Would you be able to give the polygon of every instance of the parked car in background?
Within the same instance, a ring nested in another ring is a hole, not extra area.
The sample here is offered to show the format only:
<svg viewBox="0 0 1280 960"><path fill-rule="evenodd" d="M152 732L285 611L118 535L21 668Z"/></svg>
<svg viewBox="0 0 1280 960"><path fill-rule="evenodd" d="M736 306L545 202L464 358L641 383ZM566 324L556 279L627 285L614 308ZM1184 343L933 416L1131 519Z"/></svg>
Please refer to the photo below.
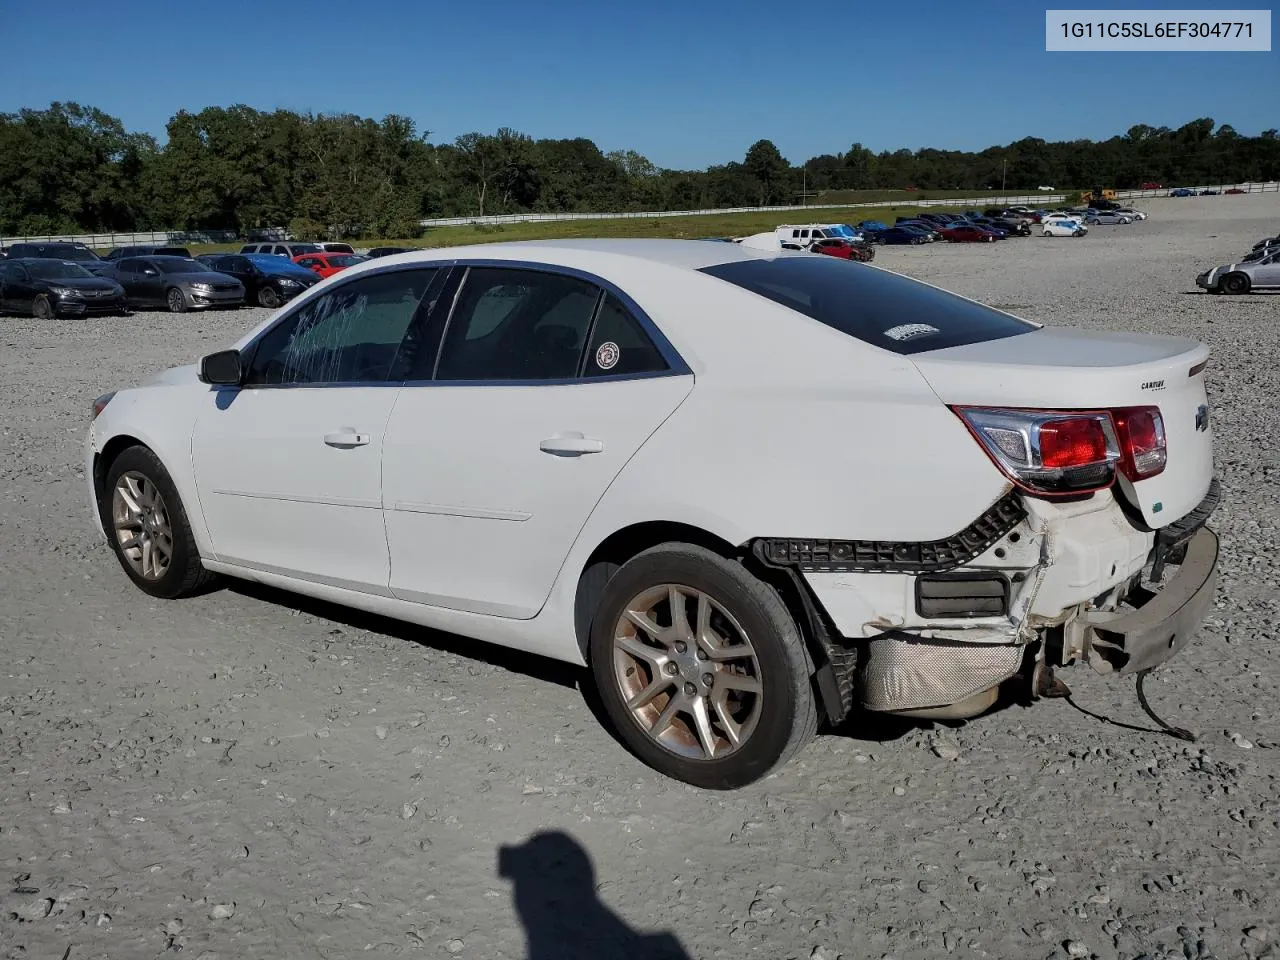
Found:
<svg viewBox="0 0 1280 960"><path fill-rule="evenodd" d="M69 242L19 242L8 247L8 254L10 259L47 259L76 262L94 274L100 275L108 265L96 252L83 243Z"/></svg>
<svg viewBox="0 0 1280 960"><path fill-rule="evenodd" d="M1251 263L1240 262L1216 267L1199 275L1196 279L1197 285L1211 292L1230 294L1243 294L1258 290L1280 290L1280 250Z"/></svg>
<svg viewBox="0 0 1280 960"><path fill-rule="evenodd" d="M1136 210L1130 207L1121 207L1111 212L1118 214L1131 217L1135 221L1145 221L1149 216L1144 212Z"/></svg>
<svg viewBox="0 0 1280 960"><path fill-rule="evenodd" d="M268 254L209 254L196 258L216 271L233 277L242 284L245 290L245 302L274 309L319 282L319 278L315 273L284 258Z"/></svg>
<svg viewBox="0 0 1280 960"><path fill-rule="evenodd" d="M125 246L114 248L103 257L104 260L113 261L126 257L167 256L192 257L188 248L181 246L137 245L135 246Z"/></svg>
<svg viewBox="0 0 1280 960"><path fill-rule="evenodd" d="M316 253L303 255L293 258L294 263L313 272L320 277L324 279L359 263L366 262L368 258L351 254L331 253Z"/></svg>
<svg viewBox="0 0 1280 960"><path fill-rule="evenodd" d="M1205 188L1207 189L1202 189L1199 193L1200 196L1215 196L1219 195L1219 191L1211 189Z"/></svg>
<svg viewBox="0 0 1280 960"><path fill-rule="evenodd" d="M365 255L370 258L376 258L410 252L418 248L409 247L387 246L370 248ZM713 238L716 239L730 239L728 238Z"/></svg>
<svg viewBox="0 0 1280 960"><path fill-rule="evenodd" d="M1004 239L1008 237L1009 233L994 220L986 217L972 218L969 222L979 226L995 234L998 239Z"/></svg>
<svg viewBox="0 0 1280 960"><path fill-rule="evenodd" d="M1176 188L1170 192L1169 197L1187 197L1196 196L1195 191L1188 188Z"/></svg>
<svg viewBox="0 0 1280 960"><path fill-rule="evenodd" d="M1133 223L1133 217L1113 210L1099 210L1095 209L1085 215L1085 222L1090 225L1103 224L1129 224Z"/></svg>
<svg viewBox="0 0 1280 960"><path fill-rule="evenodd" d="M976 224L967 223L963 224L951 224L944 227L940 232L944 240L951 242L992 242L999 239L995 233Z"/></svg>
<svg viewBox="0 0 1280 960"><path fill-rule="evenodd" d="M900 219L895 225L896 227L918 232L923 236L926 242L934 242L942 240L941 235L936 226L926 221L922 221L909 219Z"/></svg>
<svg viewBox="0 0 1280 960"><path fill-rule="evenodd" d="M338 253L353 254L356 252L349 243L341 242L320 242L315 244L322 252L331 253Z"/></svg>
<svg viewBox="0 0 1280 960"><path fill-rule="evenodd" d="M1242 189L1233 187L1234 188L1229 188L1223 191L1224 195L1239 195L1244 194L1248 191Z"/></svg>
<svg viewBox="0 0 1280 960"><path fill-rule="evenodd" d="M1042 237L1081 237L1087 234L1088 228L1085 224L1077 220L1065 218L1057 218L1041 223Z"/></svg>
<svg viewBox="0 0 1280 960"><path fill-rule="evenodd" d="M869 244L851 241L842 237L817 239L811 243L808 248L810 252L823 254L843 259L856 260L860 262L865 262L874 258L874 251Z"/></svg>
<svg viewBox="0 0 1280 960"><path fill-rule="evenodd" d="M1026 219L1014 219L1002 217L987 219L990 226L1003 231L1009 236L1031 236L1033 222Z"/></svg>
<svg viewBox="0 0 1280 960"><path fill-rule="evenodd" d="M917 245L927 243L928 239L924 232L918 229L912 229L896 226L879 232L876 236L879 242L889 245Z"/></svg>
<svg viewBox="0 0 1280 960"><path fill-rule="evenodd" d="M434 250L336 278L204 358L96 399L84 444L84 495L127 583L152 598L198 594L220 573L577 665L621 741L658 772L703 788L735 789L769 776L812 740L820 720L829 728L862 711L955 721L987 712L1010 685L1029 704L1053 688L1056 670L1083 663L1119 682L1158 667L1186 647L1217 594L1218 538L1206 523L1218 501L1204 372L1210 349L1191 339L1039 325L887 270L725 244L648 240L563 240ZM579 749L574 764L581 777L617 769L616 757ZM503 693L511 711L538 693L522 682ZM892 451L892 469L868 469L869 451ZM307 645L279 651L304 663Z"/></svg>
<svg viewBox="0 0 1280 960"><path fill-rule="evenodd" d="M1163 185L1156 182L1146 182L1141 185L1141 189L1146 190L1156 190L1163 189Z"/></svg>
<svg viewBox="0 0 1280 960"><path fill-rule="evenodd" d="M6 258L0 262L0 311L29 314L42 320L60 316L82 316L125 312L124 291L117 283L88 271L79 262L48 259Z"/></svg>
<svg viewBox="0 0 1280 960"><path fill-rule="evenodd" d="M166 307L170 312L179 313L191 310L238 307L244 302L245 288L236 278L214 270L198 259L169 256L143 258L124 258L110 263L108 276L124 288L126 300L130 307Z"/></svg>
<svg viewBox="0 0 1280 960"><path fill-rule="evenodd" d="M319 245L315 243L289 242L261 242L257 243L244 244L239 252L246 255L251 254L265 254L283 257L290 259L305 254L321 252Z"/></svg>

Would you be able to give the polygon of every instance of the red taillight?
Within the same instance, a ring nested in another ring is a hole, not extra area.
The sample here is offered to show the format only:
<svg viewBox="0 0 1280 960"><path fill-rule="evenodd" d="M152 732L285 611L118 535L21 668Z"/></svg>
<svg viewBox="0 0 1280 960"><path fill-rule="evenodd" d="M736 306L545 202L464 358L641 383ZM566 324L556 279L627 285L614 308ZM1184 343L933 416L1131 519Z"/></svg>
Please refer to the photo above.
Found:
<svg viewBox="0 0 1280 960"><path fill-rule="evenodd" d="M1102 421L1096 417L1079 417L1067 419L1049 420L1039 427L1040 462L1044 468L1066 468L1104 462L1108 459L1108 440Z"/></svg>
<svg viewBox="0 0 1280 960"><path fill-rule="evenodd" d="M1132 482L1157 475L1164 469L1167 459L1164 425L1158 407L1146 406L1094 411L1065 411L999 408L953 407L993 461L1013 481L1030 492L1051 495L1065 495L1103 490L1112 484L1118 470Z"/></svg>
<svg viewBox="0 0 1280 960"><path fill-rule="evenodd" d="M1119 408L1111 411L1122 455L1119 468L1130 481L1136 481L1157 475L1163 471L1167 462L1167 451L1165 433L1162 418L1158 408L1153 406Z"/></svg>
<svg viewBox="0 0 1280 960"><path fill-rule="evenodd" d="M95 399L92 404L92 416L94 420L100 415L107 405L115 395L114 391L103 395Z"/></svg>

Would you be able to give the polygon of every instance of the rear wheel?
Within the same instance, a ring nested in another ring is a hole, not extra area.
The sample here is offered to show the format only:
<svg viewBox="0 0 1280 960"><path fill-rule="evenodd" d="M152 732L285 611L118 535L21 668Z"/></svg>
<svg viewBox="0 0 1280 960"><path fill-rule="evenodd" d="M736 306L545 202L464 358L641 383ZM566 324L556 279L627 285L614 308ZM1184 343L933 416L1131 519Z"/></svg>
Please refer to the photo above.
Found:
<svg viewBox="0 0 1280 960"><path fill-rule="evenodd" d="M1246 275L1238 273L1232 273L1222 279L1219 286L1222 291L1228 294L1244 294L1250 291L1250 280Z"/></svg>
<svg viewBox="0 0 1280 960"><path fill-rule="evenodd" d="M41 294L35 297L33 301L32 312L34 317L40 319L45 320L54 318L55 312L51 302L47 295Z"/></svg>
<svg viewBox="0 0 1280 960"><path fill-rule="evenodd" d="M139 588L150 595L163 598L176 598L196 591L214 578L202 565L186 513L169 473L151 450L139 445L124 450L111 465L106 475L104 508L107 529L113 549L124 571Z"/></svg>
<svg viewBox="0 0 1280 960"><path fill-rule="evenodd" d="M259 289L257 296L257 301L261 307L273 309L280 305L280 297L274 288L270 286L264 286Z"/></svg>
<svg viewBox="0 0 1280 960"><path fill-rule="evenodd" d="M818 713L809 680L811 669L800 632L778 594L739 565L701 547L669 543L641 553L618 570L605 589L593 621L590 640L591 668L604 706L621 738L641 759L665 775L708 789L733 789L752 783L784 764L815 734Z"/></svg>
<svg viewBox="0 0 1280 960"><path fill-rule="evenodd" d="M186 298L182 291L178 288L174 287L169 289L166 294L166 301L169 311L173 313L181 313L187 311L187 303Z"/></svg>

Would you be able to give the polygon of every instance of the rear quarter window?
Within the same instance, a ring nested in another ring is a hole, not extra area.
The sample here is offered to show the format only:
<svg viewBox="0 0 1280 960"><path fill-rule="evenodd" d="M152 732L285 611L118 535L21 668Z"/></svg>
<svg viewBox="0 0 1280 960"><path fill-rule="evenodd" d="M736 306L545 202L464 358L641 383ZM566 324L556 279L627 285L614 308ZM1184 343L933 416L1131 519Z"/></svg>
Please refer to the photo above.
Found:
<svg viewBox="0 0 1280 960"><path fill-rule="evenodd" d="M1019 335L1037 329L1036 325L939 289L884 270L825 257L784 256L774 259L737 261L703 268L699 271L766 298L871 345L905 355Z"/></svg>

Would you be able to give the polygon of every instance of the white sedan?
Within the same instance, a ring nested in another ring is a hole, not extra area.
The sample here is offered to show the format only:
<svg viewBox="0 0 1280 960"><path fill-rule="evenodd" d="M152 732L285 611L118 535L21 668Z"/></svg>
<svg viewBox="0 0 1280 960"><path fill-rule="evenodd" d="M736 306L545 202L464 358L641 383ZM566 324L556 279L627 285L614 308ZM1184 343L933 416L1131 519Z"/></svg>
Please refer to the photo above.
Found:
<svg viewBox="0 0 1280 960"><path fill-rule="evenodd" d="M489 245L400 254L357 265L315 286L230 347L95 400L85 454L93 510L127 577L153 597L180 598L221 575L254 580L406 621L587 666L611 721L635 754L666 774L706 788L738 788L778 768L816 732L860 710L953 719L984 713L1010 684L1026 698L1062 692L1053 668L1084 660L1101 673L1142 674L1183 648L1214 596L1218 540L1204 522L1217 499L1203 371L1209 350L1193 340L1048 328L867 264L724 243L587 240Z"/></svg>
<svg viewBox="0 0 1280 960"><path fill-rule="evenodd" d="M1089 228L1080 221L1066 218L1045 219L1042 223L1042 237L1081 237L1087 234Z"/></svg>

